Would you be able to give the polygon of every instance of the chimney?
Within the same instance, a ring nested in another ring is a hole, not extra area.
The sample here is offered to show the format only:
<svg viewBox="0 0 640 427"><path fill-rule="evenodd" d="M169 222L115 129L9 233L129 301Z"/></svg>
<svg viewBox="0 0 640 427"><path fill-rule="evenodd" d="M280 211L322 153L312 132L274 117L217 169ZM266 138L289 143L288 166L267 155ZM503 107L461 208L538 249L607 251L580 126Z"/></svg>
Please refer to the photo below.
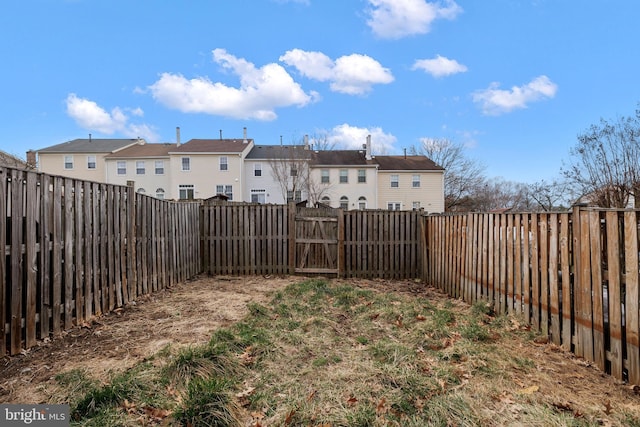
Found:
<svg viewBox="0 0 640 427"><path fill-rule="evenodd" d="M176 146L179 147L181 143L180 132L180 127L176 127Z"/></svg>
<svg viewBox="0 0 640 427"><path fill-rule="evenodd" d="M219 136L220 134L219 139L222 140L222 129L219 130Z"/></svg>
<svg viewBox="0 0 640 427"><path fill-rule="evenodd" d="M93 134L89 133L89 142L93 141L92 140L92 135Z"/></svg>
<svg viewBox="0 0 640 427"><path fill-rule="evenodd" d="M26 153L26 162L28 167L32 169L36 169L36 155L35 151L29 149Z"/></svg>
<svg viewBox="0 0 640 427"><path fill-rule="evenodd" d="M305 150L309 150L310 149L309 142L309 138L307 134L305 134L304 137L304 148Z"/></svg>
<svg viewBox="0 0 640 427"><path fill-rule="evenodd" d="M247 134L247 129L245 126L243 129L243 143L246 144L248 143Z"/></svg>
<svg viewBox="0 0 640 427"><path fill-rule="evenodd" d="M371 135L368 135L366 141L366 146L365 159L368 160L372 160L371 147Z"/></svg>

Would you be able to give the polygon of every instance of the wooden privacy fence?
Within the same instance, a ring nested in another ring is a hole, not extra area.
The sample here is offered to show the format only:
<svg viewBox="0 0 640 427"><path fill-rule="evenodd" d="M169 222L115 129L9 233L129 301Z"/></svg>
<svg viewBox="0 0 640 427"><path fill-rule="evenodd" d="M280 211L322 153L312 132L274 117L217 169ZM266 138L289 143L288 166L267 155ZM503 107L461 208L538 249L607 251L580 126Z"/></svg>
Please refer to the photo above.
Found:
<svg viewBox="0 0 640 427"><path fill-rule="evenodd" d="M407 211L351 211L299 208L291 205L207 205L202 207L203 229L202 237L203 271L211 275L226 274L238 275L245 274L334 274L340 277L375 277L400 279L421 277L424 248L423 218L419 212Z"/></svg>
<svg viewBox="0 0 640 427"><path fill-rule="evenodd" d="M35 345L37 339L58 335L63 330L128 303L137 297L185 280L199 273L200 266L199 227L199 203L171 203L135 193L132 187L110 185L0 167L0 218L6 220L0 231L0 355L18 353Z"/></svg>
<svg viewBox="0 0 640 427"><path fill-rule="evenodd" d="M452 296L461 298L470 303L480 300L488 301L498 313L519 313L534 327L549 335L552 342L592 362L604 371L635 384L640 384L638 228L640 224L640 211L575 208L571 213L529 213L445 215L427 217L426 229L427 241L426 281L442 289Z"/></svg>

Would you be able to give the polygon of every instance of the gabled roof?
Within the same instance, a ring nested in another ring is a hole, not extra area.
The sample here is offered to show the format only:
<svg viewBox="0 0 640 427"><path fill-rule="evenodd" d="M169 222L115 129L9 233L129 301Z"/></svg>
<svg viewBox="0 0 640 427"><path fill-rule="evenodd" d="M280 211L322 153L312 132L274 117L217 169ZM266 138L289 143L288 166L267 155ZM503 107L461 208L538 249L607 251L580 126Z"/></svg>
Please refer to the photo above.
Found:
<svg viewBox="0 0 640 427"><path fill-rule="evenodd" d="M178 146L174 146L170 153L240 153L247 149L253 141L252 139L242 140L244 139L192 139L187 142Z"/></svg>
<svg viewBox="0 0 640 427"><path fill-rule="evenodd" d="M299 145L257 145L252 148L252 150L247 154L246 159L251 160L267 160L276 159L280 160L295 159L303 159L310 156L310 151Z"/></svg>
<svg viewBox="0 0 640 427"><path fill-rule="evenodd" d="M379 166L379 171L443 171L445 170L426 156L407 156L399 155L397 156L377 156L373 159Z"/></svg>
<svg viewBox="0 0 640 427"><path fill-rule="evenodd" d="M0 151L0 167L5 167L17 169L27 170L34 169L28 165L25 161L18 157L1 150Z"/></svg>
<svg viewBox="0 0 640 427"><path fill-rule="evenodd" d="M176 148L176 144L168 143L149 143L144 145L137 144L123 149L115 153L105 156L105 159L137 158L150 158L169 157L169 152Z"/></svg>
<svg viewBox="0 0 640 427"><path fill-rule="evenodd" d="M76 139L52 146L37 150L37 154L58 153L112 153L132 145L145 140L133 139L100 139L92 138L90 139Z"/></svg>
<svg viewBox="0 0 640 427"><path fill-rule="evenodd" d="M321 151L314 151L313 154L312 164L315 166L376 166L375 160L366 160L364 150L323 150Z"/></svg>

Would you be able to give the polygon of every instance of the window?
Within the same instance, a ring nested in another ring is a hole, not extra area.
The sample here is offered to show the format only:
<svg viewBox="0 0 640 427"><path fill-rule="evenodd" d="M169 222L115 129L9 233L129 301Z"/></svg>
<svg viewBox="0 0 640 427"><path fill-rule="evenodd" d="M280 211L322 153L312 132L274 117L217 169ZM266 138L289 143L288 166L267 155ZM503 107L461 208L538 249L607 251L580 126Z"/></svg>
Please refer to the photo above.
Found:
<svg viewBox="0 0 640 427"><path fill-rule="evenodd" d="M233 192L232 185L216 185L216 194L223 194L227 196L229 201L233 200Z"/></svg>
<svg viewBox="0 0 640 427"><path fill-rule="evenodd" d="M261 163L256 163L254 166L254 176L259 177L263 176L262 175L262 167Z"/></svg>
<svg viewBox="0 0 640 427"><path fill-rule="evenodd" d="M397 175L391 175L390 178L390 184L391 188L398 188L399 186L399 176Z"/></svg>
<svg viewBox="0 0 640 427"><path fill-rule="evenodd" d="M155 174L158 175L163 175L164 173L164 163L161 159L160 161L155 161Z"/></svg>
<svg viewBox="0 0 640 427"><path fill-rule="evenodd" d="M366 197L362 196L358 198L358 209L360 210L364 210L367 208L367 204Z"/></svg>
<svg viewBox="0 0 640 427"><path fill-rule="evenodd" d="M120 175L126 175L126 161L117 161L117 174Z"/></svg>
<svg viewBox="0 0 640 427"><path fill-rule="evenodd" d="M156 191L156 198L160 199L164 199L165 197L165 190L162 188L157 188Z"/></svg>
<svg viewBox="0 0 640 427"><path fill-rule="evenodd" d="M412 187L415 188L419 188L420 186L420 175L413 175L412 180Z"/></svg>
<svg viewBox="0 0 640 427"><path fill-rule="evenodd" d="M388 210L401 210L401 203L399 202L388 202L387 207Z"/></svg>
<svg viewBox="0 0 640 427"><path fill-rule="evenodd" d="M347 196L342 196L340 199L340 208L347 210L348 210L349 206L349 201Z"/></svg>
<svg viewBox="0 0 640 427"><path fill-rule="evenodd" d="M96 169L96 156L92 156L94 155L90 156L87 156L87 168L90 169Z"/></svg>
<svg viewBox="0 0 640 427"><path fill-rule="evenodd" d="M292 190L288 190L287 193L287 202L298 202L302 201L302 192L299 190L294 191Z"/></svg>
<svg viewBox="0 0 640 427"><path fill-rule="evenodd" d="M226 156L222 156L219 160L219 166L221 171L227 171L228 169L228 159Z"/></svg>
<svg viewBox="0 0 640 427"><path fill-rule="evenodd" d="M73 164L73 156L71 155L68 155L64 156L64 169L73 169L74 165Z"/></svg>
<svg viewBox="0 0 640 427"><path fill-rule="evenodd" d="M182 166L181 170L184 171L190 171L190 158L188 157L182 157L181 162L181 166Z"/></svg>
<svg viewBox="0 0 640 427"><path fill-rule="evenodd" d="M266 202L265 191L266 190L253 190L252 188L251 193L251 202L254 203L260 203L264 204Z"/></svg>
<svg viewBox="0 0 640 427"><path fill-rule="evenodd" d="M412 202L412 209L415 210L419 210L420 208L420 203L419 201L416 201Z"/></svg>
<svg viewBox="0 0 640 427"><path fill-rule="evenodd" d="M143 161L136 161L136 174L139 175L144 175L145 173L145 162Z"/></svg>
<svg viewBox="0 0 640 427"><path fill-rule="evenodd" d="M358 170L358 183L366 183L366 170L362 169Z"/></svg>
<svg viewBox="0 0 640 427"><path fill-rule="evenodd" d="M138 188L137 191L137 193L144 194L146 193L146 190L143 188Z"/></svg>
<svg viewBox="0 0 640 427"><path fill-rule="evenodd" d="M327 196L323 196L321 199L321 203L327 206L329 206L331 205L330 198Z"/></svg>
<svg viewBox="0 0 640 427"><path fill-rule="evenodd" d="M348 183L348 170L346 169L341 169L340 171L340 175L339 182L342 183Z"/></svg>
<svg viewBox="0 0 640 427"><path fill-rule="evenodd" d="M182 184L183 185L179 185L179 199L184 200L190 200L194 199L194 185Z"/></svg>
<svg viewBox="0 0 640 427"><path fill-rule="evenodd" d="M295 177L298 175L298 171L297 166L293 165L295 166L291 166L290 172L290 176Z"/></svg>
<svg viewBox="0 0 640 427"><path fill-rule="evenodd" d="M323 183L327 184L330 182L329 175L329 170L327 169L322 169L321 172L321 183Z"/></svg>

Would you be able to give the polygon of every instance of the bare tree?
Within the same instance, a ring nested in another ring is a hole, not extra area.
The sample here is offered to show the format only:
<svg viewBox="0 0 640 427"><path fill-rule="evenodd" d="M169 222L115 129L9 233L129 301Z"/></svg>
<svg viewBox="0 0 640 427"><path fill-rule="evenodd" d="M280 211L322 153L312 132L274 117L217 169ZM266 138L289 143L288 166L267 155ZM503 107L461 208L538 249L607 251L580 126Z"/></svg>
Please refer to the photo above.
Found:
<svg viewBox="0 0 640 427"><path fill-rule="evenodd" d="M477 161L468 157L465 145L446 139L422 138L420 147L413 147L409 150L414 154L426 155L437 164L445 169L444 181L445 211L468 210L470 199L474 192L484 184L484 166Z"/></svg>
<svg viewBox="0 0 640 427"><path fill-rule="evenodd" d="M547 211L560 210L566 209L574 201L572 196L573 192L569 183L563 179L555 179L550 182L543 180L527 185L528 196L534 203L537 210Z"/></svg>
<svg viewBox="0 0 640 427"><path fill-rule="evenodd" d="M613 121L601 119L599 125L593 125L586 131L578 136L578 142L570 151L573 160L562 169L563 176L580 191L584 200L601 207L626 208L630 195L635 193L640 187L640 108L632 117L621 117Z"/></svg>

